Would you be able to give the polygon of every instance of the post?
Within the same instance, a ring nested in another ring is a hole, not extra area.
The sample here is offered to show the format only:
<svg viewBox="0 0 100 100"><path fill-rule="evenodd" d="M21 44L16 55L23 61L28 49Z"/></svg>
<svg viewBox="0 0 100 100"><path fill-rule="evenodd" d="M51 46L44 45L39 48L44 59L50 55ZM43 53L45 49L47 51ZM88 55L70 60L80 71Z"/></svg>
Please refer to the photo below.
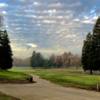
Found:
<svg viewBox="0 0 100 100"><path fill-rule="evenodd" d="M97 83L96 88L97 91L99 91L99 83Z"/></svg>

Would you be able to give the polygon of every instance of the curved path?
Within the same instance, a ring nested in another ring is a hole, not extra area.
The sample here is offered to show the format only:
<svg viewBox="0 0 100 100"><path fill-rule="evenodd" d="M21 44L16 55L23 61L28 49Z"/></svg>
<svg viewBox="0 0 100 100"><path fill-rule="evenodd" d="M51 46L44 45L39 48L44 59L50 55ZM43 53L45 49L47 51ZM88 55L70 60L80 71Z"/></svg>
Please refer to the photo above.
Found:
<svg viewBox="0 0 100 100"><path fill-rule="evenodd" d="M100 100L100 93L98 92L89 91L80 89L70 88L60 87L62 86L57 85L45 80L41 79L37 76L34 76L34 80L38 82L37 83L29 84L0 84L0 91L9 95L11 95L15 97L20 98L22 100Z"/></svg>

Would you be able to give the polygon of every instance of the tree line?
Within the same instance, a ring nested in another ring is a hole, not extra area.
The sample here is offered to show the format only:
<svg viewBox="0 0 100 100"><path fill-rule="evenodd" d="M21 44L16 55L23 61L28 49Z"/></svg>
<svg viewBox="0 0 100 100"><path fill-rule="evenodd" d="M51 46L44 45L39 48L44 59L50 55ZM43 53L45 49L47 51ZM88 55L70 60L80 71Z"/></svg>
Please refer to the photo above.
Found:
<svg viewBox="0 0 100 100"><path fill-rule="evenodd" d="M35 68L39 67L43 67L44 69L44 67L49 68L64 68L72 66L80 66L81 65L81 61L79 56L77 55L75 55L70 52L64 52L64 53L60 55L56 55L52 54L51 56L47 58L43 57L43 55L39 52L33 51L32 56L30 60L31 66Z"/></svg>
<svg viewBox="0 0 100 100"><path fill-rule="evenodd" d="M30 57L26 58L21 58L13 57L13 66L20 67L26 67L30 66Z"/></svg>

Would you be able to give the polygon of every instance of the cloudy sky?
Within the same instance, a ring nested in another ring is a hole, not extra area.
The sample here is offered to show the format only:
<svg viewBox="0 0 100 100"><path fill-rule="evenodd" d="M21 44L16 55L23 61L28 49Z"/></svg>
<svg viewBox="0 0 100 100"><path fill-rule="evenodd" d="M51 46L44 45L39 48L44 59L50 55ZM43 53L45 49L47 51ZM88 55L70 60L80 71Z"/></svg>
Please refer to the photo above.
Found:
<svg viewBox="0 0 100 100"><path fill-rule="evenodd" d="M6 28L9 32L9 36L10 38L14 56L21 57L26 57L30 56L33 50L36 50L41 52L46 55L48 55L52 53L61 53L65 51L70 51L76 54L77 54L81 55L81 51L83 40L84 40L87 33L88 32L92 31L93 26L95 22L95 21L100 14L100 0L0 0L0 12L4 17L4 23L6 27Z"/></svg>

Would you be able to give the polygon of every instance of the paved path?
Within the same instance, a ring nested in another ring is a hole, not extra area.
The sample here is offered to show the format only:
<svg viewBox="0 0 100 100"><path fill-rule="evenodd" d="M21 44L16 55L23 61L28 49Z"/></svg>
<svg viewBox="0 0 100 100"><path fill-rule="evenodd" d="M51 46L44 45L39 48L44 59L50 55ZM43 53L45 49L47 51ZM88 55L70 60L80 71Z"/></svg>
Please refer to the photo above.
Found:
<svg viewBox="0 0 100 100"><path fill-rule="evenodd" d="M72 88L65 88L58 85L56 85L50 82L39 78L40 77L34 76L34 78L37 82L38 83L28 84L20 84L22 85L18 84L0 84L0 91L9 95L10 95L20 98L22 100L100 100L100 93L91 91L84 90Z"/></svg>

